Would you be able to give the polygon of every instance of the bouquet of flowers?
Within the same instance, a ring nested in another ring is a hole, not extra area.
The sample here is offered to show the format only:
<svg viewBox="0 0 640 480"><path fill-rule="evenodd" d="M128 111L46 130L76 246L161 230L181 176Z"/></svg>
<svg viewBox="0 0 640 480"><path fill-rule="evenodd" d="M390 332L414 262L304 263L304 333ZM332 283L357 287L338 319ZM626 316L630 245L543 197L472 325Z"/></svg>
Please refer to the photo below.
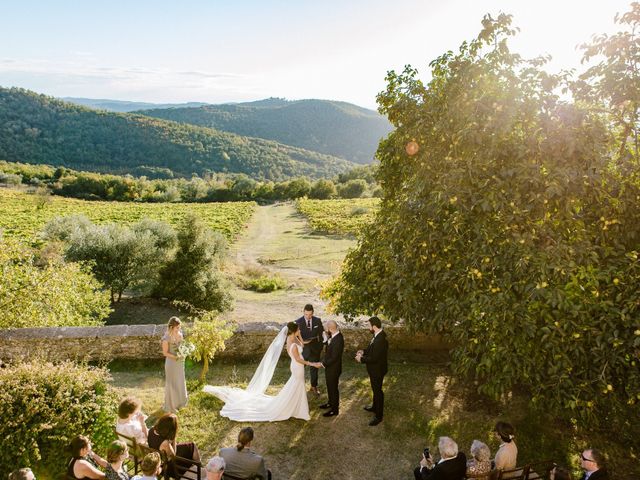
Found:
<svg viewBox="0 0 640 480"><path fill-rule="evenodd" d="M184 361L187 358L191 356L195 352L196 348L193 343L186 341L182 341L177 350L177 354L178 360Z"/></svg>

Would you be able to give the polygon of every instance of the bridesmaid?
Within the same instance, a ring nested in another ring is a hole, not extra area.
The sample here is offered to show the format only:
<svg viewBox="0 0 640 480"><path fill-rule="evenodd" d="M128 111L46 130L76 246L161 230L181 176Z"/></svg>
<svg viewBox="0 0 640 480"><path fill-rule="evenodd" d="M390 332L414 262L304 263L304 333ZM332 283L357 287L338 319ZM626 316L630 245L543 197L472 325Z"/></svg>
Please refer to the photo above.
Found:
<svg viewBox="0 0 640 480"><path fill-rule="evenodd" d="M174 316L170 318L167 326L167 330L162 339L162 350L165 357L165 397L163 409L165 412L174 413L186 405L188 400L185 377L184 364L184 359L179 359L177 355L179 346L183 340L183 335L181 329L181 322L179 318Z"/></svg>

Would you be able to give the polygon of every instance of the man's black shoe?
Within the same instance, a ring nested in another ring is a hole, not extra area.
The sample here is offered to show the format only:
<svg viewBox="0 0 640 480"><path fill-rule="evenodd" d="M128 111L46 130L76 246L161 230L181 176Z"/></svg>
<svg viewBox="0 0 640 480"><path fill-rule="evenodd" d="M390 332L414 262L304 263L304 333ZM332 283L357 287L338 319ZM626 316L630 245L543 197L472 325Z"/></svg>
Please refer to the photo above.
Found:
<svg viewBox="0 0 640 480"><path fill-rule="evenodd" d="M381 423L382 421L382 419L376 417L367 425L371 426L375 426Z"/></svg>
<svg viewBox="0 0 640 480"><path fill-rule="evenodd" d="M365 410L369 412L374 412L374 409L372 405L368 405L370 406L365 406L364 409Z"/></svg>
<svg viewBox="0 0 640 480"><path fill-rule="evenodd" d="M323 409L327 409L331 408L331 405L328 403L324 403L326 404L319 405L319 407L317 408Z"/></svg>
<svg viewBox="0 0 640 480"><path fill-rule="evenodd" d="M338 412L335 412L330 410L330 411L323 413L324 418L325 417L329 417L336 416L338 415Z"/></svg>

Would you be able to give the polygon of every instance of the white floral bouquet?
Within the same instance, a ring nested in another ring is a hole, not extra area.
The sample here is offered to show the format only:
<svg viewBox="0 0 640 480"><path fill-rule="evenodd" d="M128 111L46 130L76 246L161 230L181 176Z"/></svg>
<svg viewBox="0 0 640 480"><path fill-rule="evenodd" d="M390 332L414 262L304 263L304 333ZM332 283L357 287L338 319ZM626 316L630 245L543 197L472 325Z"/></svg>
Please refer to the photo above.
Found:
<svg viewBox="0 0 640 480"><path fill-rule="evenodd" d="M192 356L196 349L195 345L192 342L184 341L178 346L177 353L178 360L184 361L188 357Z"/></svg>

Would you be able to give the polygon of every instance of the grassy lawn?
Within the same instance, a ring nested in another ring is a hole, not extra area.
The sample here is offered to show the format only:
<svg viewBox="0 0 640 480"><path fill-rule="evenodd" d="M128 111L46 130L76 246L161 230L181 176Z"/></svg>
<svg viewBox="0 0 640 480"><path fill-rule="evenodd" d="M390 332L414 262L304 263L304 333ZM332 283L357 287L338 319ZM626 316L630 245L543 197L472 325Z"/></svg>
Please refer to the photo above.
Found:
<svg viewBox="0 0 640 480"><path fill-rule="evenodd" d="M616 459L614 479L637 478L638 468L623 445L616 444L615 434L597 436L578 431L571 426L533 411L525 395L515 395L505 404L489 402L477 396L472 389L454 380L442 358L418 358L392 362L385 383L386 402L384 423L374 428L366 425L372 416L361 408L370 402L369 385L364 367L345 358L345 370L341 378L341 412L338 417L324 418L317 406L326 400L324 394L318 399L310 394L309 401L312 418L309 422L295 420L273 423L255 423L256 437L253 448L265 457L275 479L309 479L330 478L353 479L371 478L388 479L410 478L423 448L429 445L436 452L438 436L450 435L467 454L473 438L487 442L493 454L499 445L490 433L496 421L504 418L516 426L520 463L549 459L576 467L578 457L576 452L589 444L602 445L612 459ZM223 403L214 397L201 393L197 384L199 366L190 365L187 369L190 398L189 405L179 413L181 424L178 439L196 441L205 460L216 453L219 448L234 445L239 429L248 424L233 422L217 415ZM122 396L134 395L142 399L146 413L159 414L163 398L163 361L128 362L118 361L109 366L113 376L113 384ZM209 373L207 384L246 386L257 364L215 361ZM271 389L276 393L288 378L288 363L283 359L276 370Z"/></svg>

